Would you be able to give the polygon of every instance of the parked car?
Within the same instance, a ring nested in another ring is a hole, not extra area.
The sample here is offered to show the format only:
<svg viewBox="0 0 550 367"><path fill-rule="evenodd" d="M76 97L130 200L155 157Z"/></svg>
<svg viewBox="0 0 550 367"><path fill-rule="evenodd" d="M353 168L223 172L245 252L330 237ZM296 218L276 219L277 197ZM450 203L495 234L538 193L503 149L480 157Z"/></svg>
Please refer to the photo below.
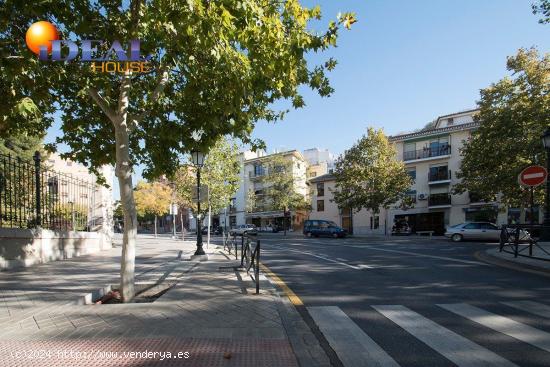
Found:
<svg viewBox="0 0 550 367"><path fill-rule="evenodd" d="M467 222L446 228L445 236L455 242L459 242L463 240L499 241L500 241L501 228L494 224L489 222ZM528 240L530 236L529 232L521 229L520 234L520 241Z"/></svg>
<svg viewBox="0 0 550 367"><path fill-rule="evenodd" d="M400 220L396 222L395 222L392 228L392 230L391 234L394 235L410 235L412 232L412 230L408 223L404 220Z"/></svg>
<svg viewBox="0 0 550 367"><path fill-rule="evenodd" d="M342 228L335 223L331 221L321 220L305 220L304 225L303 234L308 237L314 236L315 237L324 236L328 236L336 238L341 238L347 236L347 231Z"/></svg>
<svg viewBox="0 0 550 367"><path fill-rule="evenodd" d="M256 226L252 224L244 224L230 230L230 235L236 234L237 235L249 234L253 235L257 235L258 231Z"/></svg>

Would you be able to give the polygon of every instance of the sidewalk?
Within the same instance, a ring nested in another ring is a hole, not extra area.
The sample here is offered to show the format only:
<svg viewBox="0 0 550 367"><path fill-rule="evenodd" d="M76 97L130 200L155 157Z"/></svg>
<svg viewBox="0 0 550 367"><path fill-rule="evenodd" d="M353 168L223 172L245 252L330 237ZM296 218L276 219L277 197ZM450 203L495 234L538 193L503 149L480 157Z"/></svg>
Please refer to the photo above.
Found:
<svg viewBox="0 0 550 367"><path fill-rule="evenodd" d="M329 361L315 338L294 308L290 307L282 300L266 278L261 276L261 293L254 295L254 286L247 273L233 269L238 263L223 253L221 247L210 245L208 262L195 262L187 260L194 250L195 242L140 236L137 249L136 278L137 283L154 284L167 279L178 283L153 303L110 304L102 305L74 305L75 301L84 293L118 282L120 247L99 254L13 271L0 273L0 366L7 366L195 366L330 366Z"/></svg>
<svg viewBox="0 0 550 367"><path fill-rule="evenodd" d="M504 251L500 252L498 247L487 250L485 252L482 256L485 260L499 262L499 265L507 266L519 269L523 269L550 274L550 243L546 242L540 242L539 244L544 250L543 252L538 246L533 246L533 256L541 258L545 260L531 258L523 256L519 256L515 258L513 253L509 253ZM528 251L527 244L520 244L519 248L520 254L528 255ZM513 251L513 247L507 246L506 251Z"/></svg>

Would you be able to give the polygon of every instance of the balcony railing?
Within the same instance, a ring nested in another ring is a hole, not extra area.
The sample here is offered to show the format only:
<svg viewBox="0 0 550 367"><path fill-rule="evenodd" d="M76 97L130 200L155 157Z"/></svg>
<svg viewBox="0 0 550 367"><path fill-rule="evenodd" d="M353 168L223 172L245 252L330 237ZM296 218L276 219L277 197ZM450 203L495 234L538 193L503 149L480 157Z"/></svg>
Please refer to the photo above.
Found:
<svg viewBox="0 0 550 367"><path fill-rule="evenodd" d="M449 170L445 170L447 171L439 171L435 173L431 172L429 174L428 181L431 182L441 181L450 180L451 178L451 171Z"/></svg>
<svg viewBox="0 0 550 367"><path fill-rule="evenodd" d="M451 198L450 194L444 193L440 194L432 194L429 196L428 205L431 206L435 206L450 205L451 203Z"/></svg>
<svg viewBox="0 0 550 367"><path fill-rule="evenodd" d="M403 160L406 161L441 156L445 155L449 155L451 151L451 145L443 145L435 148L431 148L427 147L419 150L411 151L405 151L403 154Z"/></svg>

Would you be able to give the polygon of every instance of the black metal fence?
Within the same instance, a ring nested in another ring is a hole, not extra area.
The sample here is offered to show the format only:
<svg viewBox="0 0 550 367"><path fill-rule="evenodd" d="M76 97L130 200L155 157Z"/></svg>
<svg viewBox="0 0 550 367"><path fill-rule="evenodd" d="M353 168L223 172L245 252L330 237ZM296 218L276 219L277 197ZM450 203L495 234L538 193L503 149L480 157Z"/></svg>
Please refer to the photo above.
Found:
<svg viewBox="0 0 550 367"><path fill-rule="evenodd" d="M503 225L501 229L499 251L513 254L516 258L519 256L527 257L539 260L550 261L550 253L537 243L542 229L542 225ZM548 257L542 257L534 255L534 249L537 249L542 255Z"/></svg>
<svg viewBox="0 0 550 367"><path fill-rule="evenodd" d="M246 234L240 235L240 240L238 238L236 234L230 234L226 235L224 232L223 236L224 250L228 250L229 254L235 253L235 260L238 260L239 244L240 243L240 257L241 261L240 268L244 268L249 274L252 269L253 271L253 279L255 283L256 294L259 294L260 288L259 272L260 268L260 240L255 236ZM255 247L252 247L253 243Z"/></svg>
<svg viewBox="0 0 550 367"><path fill-rule="evenodd" d="M66 174L57 172L43 165L40 154L36 152L34 156L34 161L29 162L13 156L0 154L0 228L31 228L40 227L55 230L71 230L86 231L91 229L94 225L94 213L96 193L99 187L91 182Z"/></svg>

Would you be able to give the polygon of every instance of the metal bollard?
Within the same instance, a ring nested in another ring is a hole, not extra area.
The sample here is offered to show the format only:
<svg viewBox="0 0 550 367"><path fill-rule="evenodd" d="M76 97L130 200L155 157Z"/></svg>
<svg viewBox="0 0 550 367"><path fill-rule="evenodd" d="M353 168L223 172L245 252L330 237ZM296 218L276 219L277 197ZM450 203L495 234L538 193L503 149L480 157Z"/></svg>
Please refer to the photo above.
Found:
<svg viewBox="0 0 550 367"><path fill-rule="evenodd" d="M256 264L255 269L256 289L256 294L259 294L260 283L259 276L260 253L260 240L257 240L256 253Z"/></svg>

